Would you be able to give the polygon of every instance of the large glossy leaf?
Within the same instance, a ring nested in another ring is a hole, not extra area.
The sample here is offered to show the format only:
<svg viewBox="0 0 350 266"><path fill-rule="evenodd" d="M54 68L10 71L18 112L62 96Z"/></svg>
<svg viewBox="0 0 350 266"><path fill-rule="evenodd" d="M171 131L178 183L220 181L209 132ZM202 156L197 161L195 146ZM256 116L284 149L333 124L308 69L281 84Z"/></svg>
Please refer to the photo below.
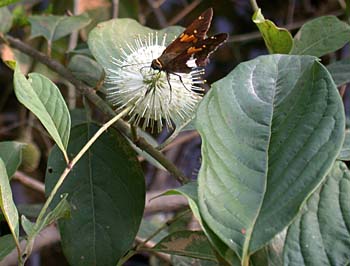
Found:
<svg viewBox="0 0 350 266"><path fill-rule="evenodd" d="M15 172L21 163L22 159L22 150L25 145L25 144L19 142L13 141L2 141L4 142L0 142L0 157L3 161L6 167L6 169L8 177L12 177Z"/></svg>
<svg viewBox="0 0 350 266"><path fill-rule="evenodd" d="M142 171L134 153L124 138L112 129L110 129L100 137L80 160L68 176L58 193L55 201L56 205L60 194L68 192L68 200L71 206L71 218L59 221L63 249L66 256L71 265L115 265L118 260L131 246L138 230L143 213L145 192L145 185ZM83 124L73 128L68 150L74 156L99 128L94 124ZM48 194L65 168L65 163L56 146L49 157L46 179Z"/></svg>
<svg viewBox="0 0 350 266"><path fill-rule="evenodd" d="M334 161L341 147L344 137L345 120L341 98L330 75L314 56L268 55L241 64L225 78L215 83L198 108L196 124L202 138L202 164L198 179L198 194L201 217L215 233L245 261L251 253L263 246L292 221L305 200L324 178Z"/></svg>
<svg viewBox="0 0 350 266"><path fill-rule="evenodd" d="M340 86L350 82L350 58L349 58L338 61L337 61L327 66L328 71L330 72L334 81L337 86Z"/></svg>
<svg viewBox="0 0 350 266"><path fill-rule="evenodd" d="M178 231L168 235L164 238L155 246L151 249L157 252L169 253L170 254L196 258L208 260L216 261L216 258L207 238L203 232L199 231Z"/></svg>
<svg viewBox="0 0 350 266"><path fill-rule="evenodd" d="M12 15L10 11L9 11L7 7L3 7L1 8L0 6L0 22L1 20L0 27L0 33L7 33L10 29L12 25ZM1 3L0 5L1 6Z"/></svg>
<svg viewBox="0 0 350 266"><path fill-rule="evenodd" d="M303 25L294 38L294 46L290 54L307 55L311 55L319 57L321 56L337 50L341 48L350 41L350 26L344 22L340 21L337 17L333 16L323 16L307 22Z"/></svg>
<svg viewBox="0 0 350 266"><path fill-rule="evenodd" d="M43 36L48 42L52 42L69 34L74 31L82 28L90 23L90 17L85 13L78 16L57 16L53 15L41 16L32 16L28 18L31 24L31 37L33 38L39 36Z"/></svg>
<svg viewBox="0 0 350 266"><path fill-rule="evenodd" d="M350 257L350 172L345 164L341 162L336 162L328 176L326 181L312 196L307 202L305 210L293 223L289 228L284 249L284 266L333 265L349 265Z"/></svg>
<svg viewBox="0 0 350 266"><path fill-rule="evenodd" d="M259 8L254 14L252 19L259 29L261 33L267 48L270 53L276 53L287 54L291 51L293 44L293 39L290 33L287 29L277 27L272 21L265 19Z"/></svg>
<svg viewBox="0 0 350 266"><path fill-rule="evenodd" d="M18 247L19 245L19 241L18 243L19 235L19 223L18 212L12 197L12 193L8 177L7 175L5 166L1 158L0 159L0 206L2 213L6 220L12 234L13 239L14 239L17 244Z"/></svg>
<svg viewBox="0 0 350 266"><path fill-rule="evenodd" d="M229 263L233 265L239 265L239 260L237 257L224 242L220 239L218 237L207 225L202 219L199 211L198 202L198 196L197 189L198 191L198 186L197 182L192 182L177 188L166 192L162 195L183 195L188 200L189 204L194 216L198 220L201 225L204 232L208 239L219 254L218 259L224 260L221 265L225 265L225 263Z"/></svg>
<svg viewBox="0 0 350 266"><path fill-rule="evenodd" d="M103 76L103 71L100 65L95 61L89 57L82 55L78 54L73 56L72 57L68 65L69 70L70 70L75 77L93 87L97 87L96 86Z"/></svg>
<svg viewBox="0 0 350 266"><path fill-rule="evenodd" d="M59 90L55 84L43 75L36 73L29 74L29 80L26 79L24 75L20 71L19 66L16 66L14 77L14 88L17 99L35 115L39 119L66 157L66 150L69 138L71 122L69 112L64 100Z"/></svg>

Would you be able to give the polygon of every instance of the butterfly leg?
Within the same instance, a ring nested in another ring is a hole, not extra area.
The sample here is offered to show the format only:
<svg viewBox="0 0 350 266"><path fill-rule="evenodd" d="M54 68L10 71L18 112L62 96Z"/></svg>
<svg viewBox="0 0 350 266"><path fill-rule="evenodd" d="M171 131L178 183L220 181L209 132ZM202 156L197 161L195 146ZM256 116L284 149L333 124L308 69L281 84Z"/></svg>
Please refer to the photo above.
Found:
<svg viewBox="0 0 350 266"><path fill-rule="evenodd" d="M192 91L186 87L182 79L181 75L178 74L173 72L169 72L172 74L178 77L180 81L184 88L190 92Z"/></svg>
<svg viewBox="0 0 350 266"><path fill-rule="evenodd" d="M171 104L172 96L172 87L170 81L170 76L169 72L166 72L167 81L169 86L170 92L169 104L170 102Z"/></svg>

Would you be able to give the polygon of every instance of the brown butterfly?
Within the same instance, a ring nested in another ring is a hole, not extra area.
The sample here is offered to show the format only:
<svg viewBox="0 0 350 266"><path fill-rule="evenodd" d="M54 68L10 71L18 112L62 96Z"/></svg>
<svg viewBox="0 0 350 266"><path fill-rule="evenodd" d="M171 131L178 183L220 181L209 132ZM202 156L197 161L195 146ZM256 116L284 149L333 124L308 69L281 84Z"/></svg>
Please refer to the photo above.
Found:
<svg viewBox="0 0 350 266"><path fill-rule="evenodd" d="M183 33L176 38L173 42L169 44L160 56L152 61L151 66L152 69L166 72L170 89L169 74L184 73L188 73L193 69L186 64L190 59L194 59L195 65L198 67L203 67L209 62L208 58L218 47L226 41L228 36L226 33L222 33L209 37L206 36L208 30L210 26L213 15L213 9L210 8L205 11L187 27Z"/></svg>

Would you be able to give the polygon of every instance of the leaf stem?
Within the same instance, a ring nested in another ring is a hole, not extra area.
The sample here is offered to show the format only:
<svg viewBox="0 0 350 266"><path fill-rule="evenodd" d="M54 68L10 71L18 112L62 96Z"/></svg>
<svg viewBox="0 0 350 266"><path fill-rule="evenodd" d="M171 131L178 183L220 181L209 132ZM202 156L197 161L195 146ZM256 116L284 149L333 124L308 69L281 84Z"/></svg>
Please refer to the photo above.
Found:
<svg viewBox="0 0 350 266"><path fill-rule="evenodd" d="M252 7L254 12L256 12L259 8L258 4L257 4L256 0L250 0L251 4Z"/></svg>
<svg viewBox="0 0 350 266"><path fill-rule="evenodd" d="M51 192L44 205L39 214L37 219L36 224L39 224L43 218L47 210L55 195L67 176L75 165L80 159L84 154L92 145L102 133L118 120L128 113L130 111L131 107L129 107L125 109L102 126L94 135L84 146L74 158L70 161L57 182L55 186Z"/></svg>

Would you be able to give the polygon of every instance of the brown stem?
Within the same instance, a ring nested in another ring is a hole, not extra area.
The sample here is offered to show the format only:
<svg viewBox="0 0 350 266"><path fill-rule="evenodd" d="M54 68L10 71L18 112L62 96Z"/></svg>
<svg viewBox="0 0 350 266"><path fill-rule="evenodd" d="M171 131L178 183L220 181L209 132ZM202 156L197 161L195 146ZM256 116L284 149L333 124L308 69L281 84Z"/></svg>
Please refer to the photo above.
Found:
<svg viewBox="0 0 350 266"><path fill-rule="evenodd" d="M45 194L45 185L41 182L31 177L20 171L16 171L12 179L17 181L30 188L41 193L41 194Z"/></svg>
<svg viewBox="0 0 350 266"><path fill-rule="evenodd" d="M116 114L110 106L102 99L97 95L93 89L89 87L81 81L75 78L71 72L67 69L60 63L50 58L46 55L34 49L30 46L18 39L7 35L6 40L11 46L32 57L47 66L51 69L59 74L74 85L78 91L84 95L105 114L110 118L114 117ZM135 143L137 146L148 153L167 169L181 184L187 183L189 180L181 171L160 152L142 138L138 138L138 139ZM119 131L120 131L130 139L131 139L130 128L128 124L121 120L119 120L115 125Z"/></svg>

